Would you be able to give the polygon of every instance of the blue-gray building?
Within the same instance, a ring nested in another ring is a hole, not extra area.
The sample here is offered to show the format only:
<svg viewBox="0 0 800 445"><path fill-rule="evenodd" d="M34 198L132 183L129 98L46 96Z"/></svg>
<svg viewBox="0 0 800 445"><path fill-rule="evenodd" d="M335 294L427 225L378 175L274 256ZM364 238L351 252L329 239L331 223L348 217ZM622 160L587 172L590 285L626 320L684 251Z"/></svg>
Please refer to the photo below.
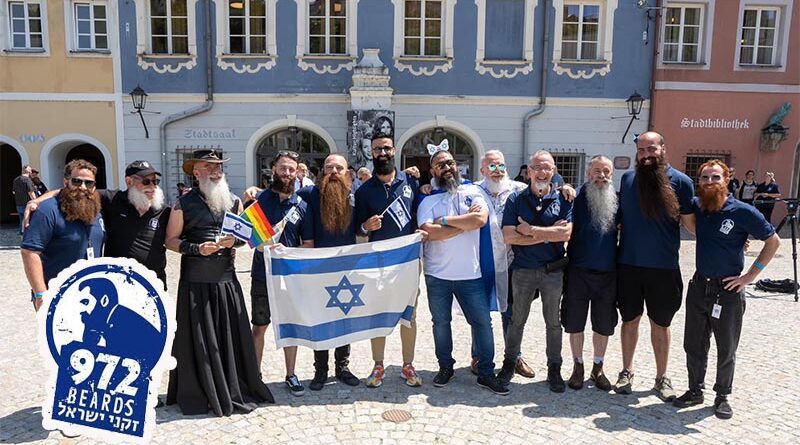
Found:
<svg viewBox="0 0 800 445"><path fill-rule="evenodd" d="M645 98L640 120L634 121L631 134L646 130L652 65L652 25L635 1L601 0L132 0L120 3L120 57L123 91L132 91L138 84L149 94L144 116L151 137L147 139L139 116L126 112L124 123L126 161L143 158L163 163L169 186L184 179L179 167L184 156L196 147L221 147L232 160L226 172L235 191L260 183L268 172L268 161L277 149L296 149L314 166L328 153L347 153L354 163L365 163L360 141L388 119L394 133L398 166L428 166L426 145L447 138L465 175L477 179L480 156L492 147L504 151L512 178L535 150L546 149L554 153L561 173L569 182L582 183L588 158L600 153L613 157L633 156L630 135L627 145L620 142L629 121L626 101L636 90ZM618 168L628 168L620 158ZM130 100L125 111L133 110Z"/></svg>

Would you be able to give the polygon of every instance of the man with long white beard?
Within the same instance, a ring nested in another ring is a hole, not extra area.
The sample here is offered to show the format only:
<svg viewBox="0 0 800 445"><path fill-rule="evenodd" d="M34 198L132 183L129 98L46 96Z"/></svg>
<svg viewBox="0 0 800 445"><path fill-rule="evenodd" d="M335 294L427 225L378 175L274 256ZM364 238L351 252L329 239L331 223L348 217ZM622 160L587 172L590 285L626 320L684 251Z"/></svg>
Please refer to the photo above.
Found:
<svg viewBox="0 0 800 445"><path fill-rule="evenodd" d="M184 172L197 178L199 186L178 199L171 213L167 229L166 247L181 254L181 272L177 296L176 318L177 324L172 354L177 359L177 368L171 371L166 404L178 404L185 415L207 414L209 408L218 416L229 416L235 411L250 412L261 402L274 402L273 397L261 379L241 287L235 275L233 249L243 244L232 237L220 235L225 212L242 213L242 204L230 192L222 167L229 159L222 159L220 151L204 149L196 151L183 165Z"/></svg>
<svg viewBox="0 0 800 445"><path fill-rule="evenodd" d="M325 159L322 176L315 186L302 189L297 194L309 205L301 232L304 247L334 247L357 243L351 189L352 184L348 174L347 161L342 155L332 154ZM335 348L335 375L338 380L349 386L357 386L361 381L349 371L350 344ZM308 388L317 392L322 389L328 377L328 369L329 351L325 350L314 351L315 374Z"/></svg>
<svg viewBox="0 0 800 445"><path fill-rule="evenodd" d="M622 321L621 334L623 369L619 374L615 389L619 394L631 394L634 374L633 359L638 339L639 324L646 305L656 365L655 389L657 396L666 402L676 397L670 379L666 376L671 338L669 325L681 305L683 285L679 264L680 233L679 221L688 227L693 219L691 204L694 193L692 181L683 173L671 167L666 161L666 146L663 136L651 131L641 134L636 140L636 168L622 176L619 194L619 202L621 230L619 237L617 302Z"/></svg>
<svg viewBox="0 0 800 445"><path fill-rule="evenodd" d="M699 193L692 203L695 217L696 247L696 271L689 283L686 300L686 318L684 340L684 349L687 355L689 390L672 403L681 408L700 404L704 402L703 392L711 332L714 336L717 353L714 411L717 418L728 419L734 414L726 397L731 394L734 374L735 356L739 341L745 308L745 287L752 283L773 257L779 246L780 240L773 227L757 209L735 199L728 189L731 172L721 160L710 160L698 169ZM764 245L756 259L744 275L744 248L749 236L764 241Z"/></svg>
<svg viewBox="0 0 800 445"><path fill-rule="evenodd" d="M583 388L584 380L583 348L585 327L590 305L593 336L594 360L590 378L599 390L608 391L613 387L603 371L603 362L608 340L613 333L618 321L616 305L616 260L617 238L616 216L618 205L616 192L612 181L613 165L610 159L604 156L596 156L591 159L587 176L588 180L582 187L573 204L572 218L573 228L567 250L570 261L566 274L566 289L562 304L562 322L565 332L569 334L570 346L573 359L573 371L568 383L569 387L577 390Z"/></svg>

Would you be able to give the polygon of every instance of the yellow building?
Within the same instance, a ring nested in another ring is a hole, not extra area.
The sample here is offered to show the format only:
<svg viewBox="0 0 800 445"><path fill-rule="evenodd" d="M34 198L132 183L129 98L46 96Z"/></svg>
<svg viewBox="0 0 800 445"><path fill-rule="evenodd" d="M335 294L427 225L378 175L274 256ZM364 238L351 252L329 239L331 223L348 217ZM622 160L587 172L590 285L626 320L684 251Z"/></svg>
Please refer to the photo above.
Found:
<svg viewBox="0 0 800 445"><path fill-rule="evenodd" d="M124 160L121 151L122 108L120 84L117 0L0 0L0 222L16 221L10 182L20 174L21 166L30 163L50 189L62 186L63 167L70 159L83 158L98 166L98 183L100 187L117 188L121 182Z"/></svg>

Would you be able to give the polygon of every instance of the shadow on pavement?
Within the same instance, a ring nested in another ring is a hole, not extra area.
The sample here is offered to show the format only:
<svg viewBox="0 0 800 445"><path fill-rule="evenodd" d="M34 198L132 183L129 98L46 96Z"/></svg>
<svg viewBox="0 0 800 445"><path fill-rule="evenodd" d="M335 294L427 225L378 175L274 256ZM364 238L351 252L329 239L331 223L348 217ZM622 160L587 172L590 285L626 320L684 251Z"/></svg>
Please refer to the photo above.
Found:
<svg viewBox="0 0 800 445"><path fill-rule="evenodd" d="M47 438L50 432L42 428L41 424L42 420L41 407L35 406L22 409L0 418L0 443L5 444L16 444L34 442L43 440Z"/></svg>

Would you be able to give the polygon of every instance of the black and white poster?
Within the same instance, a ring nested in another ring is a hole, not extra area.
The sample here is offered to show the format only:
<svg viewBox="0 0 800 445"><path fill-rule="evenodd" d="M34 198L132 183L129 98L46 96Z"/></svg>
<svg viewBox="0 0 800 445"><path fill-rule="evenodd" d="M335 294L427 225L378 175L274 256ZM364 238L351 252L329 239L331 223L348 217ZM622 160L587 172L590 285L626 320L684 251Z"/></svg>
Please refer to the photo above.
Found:
<svg viewBox="0 0 800 445"><path fill-rule="evenodd" d="M371 140L374 134L381 133L391 135L394 139L394 112L383 110L350 110L347 115L348 121L348 127L347 140L349 157L348 161L350 166L357 170L361 167L366 167L372 171Z"/></svg>

